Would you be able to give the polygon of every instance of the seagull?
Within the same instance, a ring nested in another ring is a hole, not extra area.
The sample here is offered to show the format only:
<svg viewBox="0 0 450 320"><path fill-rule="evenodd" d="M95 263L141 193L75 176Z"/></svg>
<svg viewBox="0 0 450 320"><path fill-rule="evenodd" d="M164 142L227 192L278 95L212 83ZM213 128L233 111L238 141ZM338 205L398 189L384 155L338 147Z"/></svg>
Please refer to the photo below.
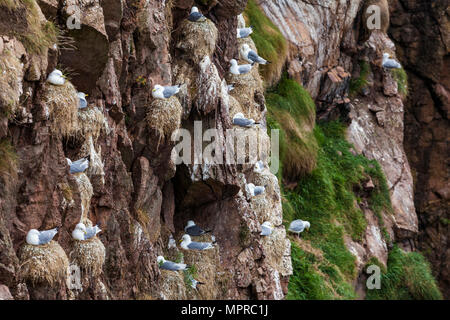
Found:
<svg viewBox="0 0 450 320"><path fill-rule="evenodd" d="M262 231L261 231L260 235L264 236L268 236L272 234L273 228L273 226L271 222L267 221L265 221L261 226Z"/></svg>
<svg viewBox="0 0 450 320"><path fill-rule="evenodd" d="M54 229L43 231L39 231L35 229L31 229L28 233L26 238L26 242L31 245L43 245L49 243L54 237L57 233L58 232L58 228L54 228Z"/></svg>
<svg viewBox="0 0 450 320"><path fill-rule="evenodd" d="M180 241L181 243L181 247L186 250L206 250L214 248L212 242L198 242L192 241L190 236L187 234L185 234Z"/></svg>
<svg viewBox="0 0 450 320"><path fill-rule="evenodd" d="M172 235L170 235L169 238L168 245L168 249L176 248L176 242Z"/></svg>
<svg viewBox="0 0 450 320"><path fill-rule="evenodd" d="M190 282L190 286L194 289L197 289L197 285L200 284L206 284L204 283L194 279L192 275L188 273L187 278Z"/></svg>
<svg viewBox="0 0 450 320"><path fill-rule="evenodd" d="M65 77L66 78L60 70L56 69L54 69L49 75L47 79L48 82L54 85L64 85L65 81Z"/></svg>
<svg viewBox="0 0 450 320"><path fill-rule="evenodd" d="M233 59L229 62L231 63L230 72L231 73L235 75L245 74L250 72L252 68L252 64L250 64L238 65L237 61L234 59Z"/></svg>
<svg viewBox="0 0 450 320"><path fill-rule="evenodd" d="M66 160L70 167L70 172L71 174L76 173L83 172L89 167L90 155L86 156L88 157L85 157L73 162L68 158L66 158Z"/></svg>
<svg viewBox="0 0 450 320"><path fill-rule="evenodd" d="M88 95L82 92L78 92L77 95L79 99L79 104L78 108L81 109L83 109L87 107L87 103L86 98Z"/></svg>
<svg viewBox="0 0 450 320"><path fill-rule="evenodd" d="M155 85L152 91L152 96L155 98L163 99L167 99L176 94L180 91L180 89L181 85L171 86L167 86Z"/></svg>
<svg viewBox="0 0 450 320"><path fill-rule="evenodd" d="M264 164L262 160L260 160L256 162L254 168L254 172L259 173L261 173L264 169Z"/></svg>
<svg viewBox="0 0 450 320"><path fill-rule="evenodd" d="M236 113L233 118L233 125L237 125L243 127L249 128L256 124L260 124L254 121L256 120L251 119L247 119L242 113Z"/></svg>
<svg viewBox="0 0 450 320"><path fill-rule="evenodd" d="M228 85L227 86L227 91L230 92L234 90L234 85L232 84Z"/></svg>
<svg viewBox="0 0 450 320"><path fill-rule="evenodd" d="M388 53L384 53L383 55L383 59L382 66L387 69L401 69L402 67L400 63L393 59L390 59L390 55Z"/></svg>
<svg viewBox="0 0 450 320"><path fill-rule="evenodd" d="M185 264L172 262L173 261L166 261L164 257L162 256L158 256L157 259L158 264L161 269L173 271L185 270L190 267L189 266Z"/></svg>
<svg viewBox="0 0 450 320"><path fill-rule="evenodd" d="M310 223L307 221L303 221L299 219L300 220L295 220L291 222L289 227L288 230L289 231L298 235L306 229L304 228L309 229L310 227Z"/></svg>
<svg viewBox="0 0 450 320"><path fill-rule="evenodd" d="M266 64L271 63L266 60L260 57L255 51L250 48L248 44L243 44L241 48L241 54L244 59L245 60L250 63L257 63L265 65Z"/></svg>
<svg viewBox="0 0 450 320"><path fill-rule="evenodd" d="M186 233L187 234L191 236L200 236L205 234L211 232L211 230L206 231L202 229L193 222L195 221L189 220L187 223L186 227L184 229Z"/></svg>
<svg viewBox="0 0 450 320"><path fill-rule="evenodd" d="M91 239L92 238L102 231L97 225L93 227L86 227L84 223L78 223L72 233L72 237L76 240L82 241Z"/></svg>
<svg viewBox="0 0 450 320"><path fill-rule="evenodd" d="M238 28L237 31L237 38L246 38L251 34L253 33L253 28L251 25L250 27L244 28Z"/></svg>
<svg viewBox="0 0 450 320"><path fill-rule="evenodd" d="M246 184L246 188L248 192L252 196L257 196L263 194L265 191L266 186L256 186L252 183L248 183L250 184Z"/></svg>
<svg viewBox="0 0 450 320"><path fill-rule="evenodd" d="M193 6L190 13L188 17L188 20L192 22L202 22L206 21L206 17L202 14L201 14L196 6Z"/></svg>

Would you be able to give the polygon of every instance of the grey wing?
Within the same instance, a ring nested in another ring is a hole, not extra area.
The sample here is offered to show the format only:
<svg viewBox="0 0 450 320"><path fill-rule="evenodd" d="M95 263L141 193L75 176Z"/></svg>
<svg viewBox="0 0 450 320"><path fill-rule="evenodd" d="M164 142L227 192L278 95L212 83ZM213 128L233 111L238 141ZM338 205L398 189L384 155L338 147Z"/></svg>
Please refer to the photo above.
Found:
<svg viewBox="0 0 450 320"><path fill-rule="evenodd" d="M211 245L211 243L207 242L191 242L188 246L189 249L194 250L204 250L210 247Z"/></svg>
<svg viewBox="0 0 450 320"><path fill-rule="evenodd" d="M236 118L234 119L233 120L233 124L236 125L243 127L247 127L252 125L253 123L254 122L250 119L240 118Z"/></svg>
<svg viewBox="0 0 450 320"><path fill-rule="evenodd" d="M384 67L391 69L394 69L401 68L401 66L397 61L393 60L388 60L384 65Z"/></svg>
<svg viewBox="0 0 450 320"><path fill-rule="evenodd" d="M248 64L244 65L240 65L238 68L238 70L240 74L244 74L250 72L252 67L252 66Z"/></svg>
<svg viewBox="0 0 450 320"><path fill-rule="evenodd" d="M247 56L249 60L253 61L254 62L258 62L260 58L256 52L252 50L250 50Z"/></svg>
<svg viewBox="0 0 450 320"><path fill-rule="evenodd" d="M76 173L83 172L87 169L88 165L88 161L84 160L84 162L75 162L70 165L70 173Z"/></svg>
<svg viewBox="0 0 450 320"><path fill-rule="evenodd" d="M251 33L249 28L242 28L240 29L239 30L239 34L240 38L245 38L249 36L250 34Z"/></svg>
<svg viewBox="0 0 450 320"><path fill-rule="evenodd" d="M82 109L87 107L87 101L83 99L80 98L79 101L79 109Z"/></svg>
<svg viewBox="0 0 450 320"><path fill-rule="evenodd" d="M290 225L289 229L296 232L302 232L304 230L305 226L304 222L301 220L294 220Z"/></svg>
<svg viewBox="0 0 450 320"><path fill-rule="evenodd" d="M256 188L255 186L254 192L255 196L258 195L263 194L265 190L265 188L261 186L257 186Z"/></svg>
<svg viewBox="0 0 450 320"><path fill-rule="evenodd" d="M205 233L203 229L196 225L195 225L186 229L187 234L191 235L192 236L199 236Z"/></svg>
<svg viewBox="0 0 450 320"><path fill-rule="evenodd" d="M95 227L87 227L86 229L85 240L91 239L92 238L96 235L97 231L97 228Z"/></svg>
<svg viewBox="0 0 450 320"><path fill-rule="evenodd" d="M57 233L57 229L50 229L52 230L42 231L40 232L39 237L39 244L46 244L50 242L56 234Z"/></svg>
<svg viewBox="0 0 450 320"><path fill-rule="evenodd" d="M178 86L167 86L169 87L165 87L163 91L163 94L165 98L169 98L178 92L179 88Z"/></svg>
<svg viewBox="0 0 450 320"><path fill-rule="evenodd" d="M192 13L188 16L188 20L194 22L198 21L203 18L203 14L202 14L198 12L194 12Z"/></svg>
<svg viewBox="0 0 450 320"><path fill-rule="evenodd" d="M186 266L185 264L180 264L169 261L165 261L161 266L162 269L170 270L172 271L183 270L187 267Z"/></svg>
<svg viewBox="0 0 450 320"><path fill-rule="evenodd" d="M273 231L269 228L265 226L262 226L262 228L261 235L266 236L270 235L272 232Z"/></svg>

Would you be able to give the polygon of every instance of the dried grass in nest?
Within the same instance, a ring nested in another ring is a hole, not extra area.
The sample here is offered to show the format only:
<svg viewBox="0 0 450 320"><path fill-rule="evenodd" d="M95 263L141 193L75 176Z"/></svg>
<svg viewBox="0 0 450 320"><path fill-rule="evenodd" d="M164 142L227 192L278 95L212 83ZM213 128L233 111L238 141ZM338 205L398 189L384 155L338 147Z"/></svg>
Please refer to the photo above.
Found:
<svg viewBox="0 0 450 320"><path fill-rule="evenodd" d="M218 31L214 23L208 19L204 22L198 23L185 20L180 27L181 31L180 40L177 44L177 48L184 50L194 62L198 63L206 56L210 56L214 53L218 36Z"/></svg>
<svg viewBox="0 0 450 320"><path fill-rule="evenodd" d="M173 132L179 128L181 123L182 107L180 103L176 97L172 96L171 98L167 99L155 99L151 104L147 112L146 120L149 127L157 132L159 136L159 144L162 140L166 139L170 139Z"/></svg>
<svg viewBox="0 0 450 320"><path fill-rule="evenodd" d="M186 286L185 288L183 273L179 271L160 270L161 278L159 284L159 288L158 292L162 299L167 300L186 300Z"/></svg>
<svg viewBox="0 0 450 320"><path fill-rule="evenodd" d="M42 101L47 106L50 113L50 122L51 120L50 128L52 135L59 137L71 137L76 136L77 131L79 130L78 117L78 111L79 99L77 96L77 92L72 84L67 80L64 85L60 86L52 85L48 83L45 84L43 94Z"/></svg>
<svg viewBox="0 0 450 320"><path fill-rule="evenodd" d="M34 284L45 282L51 286L55 284L59 284L65 281L67 277L67 273L69 262L66 254L58 242L52 240L51 242L45 245L41 245L37 246L33 245L25 244L20 251L19 259L21 260L20 275L22 279L30 281Z"/></svg>
<svg viewBox="0 0 450 320"><path fill-rule="evenodd" d="M78 110L78 119L79 129L77 135L85 139L88 135L92 136L94 140L97 140L105 124L105 118L102 112L99 108L95 107L89 107L87 108Z"/></svg>
<svg viewBox="0 0 450 320"><path fill-rule="evenodd" d="M73 240L73 248L70 254L70 259L80 267L84 271L90 276L94 277L99 276L102 272L103 265L105 261L105 257L106 251L104 246L102 242L96 236L90 239L85 241L81 241Z"/></svg>
<svg viewBox="0 0 450 320"><path fill-rule="evenodd" d="M235 145L234 144L236 158L245 155L245 162L248 163L253 164L259 159L267 159L270 155L270 139L265 130L256 126L248 129L234 126Z"/></svg>

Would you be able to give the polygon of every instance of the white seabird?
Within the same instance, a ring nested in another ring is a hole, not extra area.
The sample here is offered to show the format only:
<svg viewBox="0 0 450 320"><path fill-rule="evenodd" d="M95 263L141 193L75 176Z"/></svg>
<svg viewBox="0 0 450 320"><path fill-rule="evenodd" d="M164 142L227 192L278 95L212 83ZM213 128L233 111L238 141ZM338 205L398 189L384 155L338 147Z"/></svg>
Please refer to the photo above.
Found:
<svg viewBox="0 0 450 320"><path fill-rule="evenodd" d="M163 99L167 99L176 94L180 91L180 85L172 86L167 86L155 85L152 91L152 95L154 98Z"/></svg>
<svg viewBox="0 0 450 320"><path fill-rule="evenodd" d="M393 59L390 59L390 55L388 53L384 53L383 55L383 59L382 66L387 69L401 69L402 67L400 63Z"/></svg>
<svg viewBox="0 0 450 320"><path fill-rule="evenodd" d="M79 99L79 104L78 108L81 109L82 109L86 108L88 104L86 98L88 95L82 92L78 92L77 95Z"/></svg>
<svg viewBox="0 0 450 320"><path fill-rule="evenodd" d="M198 226L197 226L193 220L189 220L187 223L186 227L184 229L186 234L190 235L191 236L200 236L205 234L211 232L211 230L207 230L207 231L204 230Z"/></svg>
<svg viewBox="0 0 450 320"><path fill-rule="evenodd" d="M263 194L265 191L265 186L256 186L252 183L248 183L250 184L246 184L246 188L248 193L252 196L257 196Z"/></svg>
<svg viewBox="0 0 450 320"><path fill-rule="evenodd" d="M83 172L89 167L90 155L86 156L88 157L85 157L73 162L68 158L65 159L70 167L70 172L71 174L76 173Z"/></svg>
<svg viewBox="0 0 450 320"><path fill-rule="evenodd" d="M193 278L194 277L190 274L188 274L187 277L190 283L190 285L193 289L197 289L197 285L200 284L206 284L204 283L199 281Z"/></svg>
<svg viewBox="0 0 450 320"><path fill-rule="evenodd" d="M233 125L237 125L243 127L249 128L258 123L254 122L256 121L252 119L248 119L241 113L236 113L233 118Z"/></svg>
<svg viewBox="0 0 450 320"><path fill-rule="evenodd" d="M176 263L171 261L166 261L164 257L162 256L158 256L157 259L158 264L160 268L166 270L175 271L186 270L188 267L188 265L180 263Z"/></svg>
<svg viewBox="0 0 450 320"><path fill-rule="evenodd" d="M255 51L250 48L248 44L243 44L241 48L241 54L244 60L245 60L250 63L256 63L266 65L264 64L271 63L269 62L258 55Z"/></svg>
<svg viewBox="0 0 450 320"><path fill-rule="evenodd" d="M181 247L186 250L206 250L214 248L213 243L211 242L198 242L192 241L190 236L188 234L184 234L181 240Z"/></svg>
<svg viewBox="0 0 450 320"><path fill-rule="evenodd" d="M230 62L231 64L230 69L230 73L237 75L245 74L250 72L252 68L252 65L250 64L238 65L237 61L234 59L233 58Z"/></svg>
<svg viewBox="0 0 450 320"><path fill-rule="evenodd" d="M259 173L261 173L264 169L265 166L262 160L260 160L256 162L254 168L254 172Z"/></svg>
<svg viewBox="0 0 450 320"><path fill-rule="evenodd" d="M271 222L267 221L265 221L261 226L262 231L261 231L260 235L264 236L268 236L272 234L273 228L273 226Z"/></svg>
<svg viewBox="0 0 450 320"><path fill-rule="evenodd" d="M188 20L192 22L202 22L206 21L206 17L202 14L201 14L196 6L193 6L190 13L188 17Z"/></svg>
<svg viewBox="0 0 450 320"><path fill-rule="evenodd" d="M253 29L250 25L250 27L240 28L237 29L237 38L247 38L249 35L253 33Z"/></svg>
<svg viewBox="0 0 450 320"><path fill-rule="evenodd" d="M299 219L291 222L289 227L288 230L289 231L298 235L306 229L309 229L310 227L310 223L307 221L303 221Z"/></svg>
<svg viewBox="0 0 450 320"><path fill-rule="evenodd" d="M44 231L39 231L35 229L30 229L26 237L26 242L31 245L43 245L49 243L54 237L57 233L58 232L58 228L48 230Z"/></svg>
<svg viewBox="0 0 450 320"><path fill-rule="evenodd" d="M86 227L84 223L78 223L72 233L72 237L76 240L83 241L88 240L92 238L102 231L97 225L93 227Z"/></svg>
<svg viewBox="0 0 450 320"><path fill-rule="evenodd" d="M47 79L48 82L54 85L64 85L65 81L65 77L66 78L60 70L56 69L54 69L49 75Z"/></svg>

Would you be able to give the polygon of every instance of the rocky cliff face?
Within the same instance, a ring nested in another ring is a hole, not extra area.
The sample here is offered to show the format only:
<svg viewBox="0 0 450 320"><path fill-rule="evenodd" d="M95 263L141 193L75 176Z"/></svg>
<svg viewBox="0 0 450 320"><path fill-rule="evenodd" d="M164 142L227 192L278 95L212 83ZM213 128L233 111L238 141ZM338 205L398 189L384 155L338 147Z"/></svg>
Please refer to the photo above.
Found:
<svg viewBox="0 0 450 320"><path fill-rule="evenodd" d="M178 128L201 137L208 128L219 128L215 139L217 150L225 150L227 129L234 129L230 119L239 112L262 123L262 128L247 128L244 132L258 141L263 154L271 147L265 128L264 82L256 68L242 77L228 74L229 61L239 56L238 48L245 42L255 49L252 39L236 39L235 29L245 23L238 15L243 12L247 1L203 1L196 3L209 20L199 25L185 20L194 0L150 1L97 0L81 1L38 0L29 2L0 0L0 151L7 161L0 161L0 295L17 299L284 299L292 269L290 244L283 224L280 183L267 167L258 174L251 165L211 164L195 157L198 146L192 143L190 152L197 162L176 164L171 136ZM284 67L290 77L302 84L316 101L318 121L342 118L348 122L347 139L356 146L354 151L379 162L386 176L394 213L384 210L379 216L364 203L355 204L364 214L368 224L361 240L344 239L348 250L355 256L358 275L354 284L363 296L363 268L372 256L386 266L390 246L395 242L407 250L441 248L429 254L444 284L448 281L446 258L448 219L448 177L442 156L446 151L448 120L448 85L444 73L448 48L448 16L437 8L390 0L392 23L389 35L383 30L369 32L364 28L363 1L349 0L344 1L260 0L259 4L268 18L278 27L290 45ZM104 263L98 268L82 267L82 290L72 290L62 277L60 286L53 286L47 281L31 281L24 273L21 252L28 229L60 228L56 240L72 264L77 263L71 232L80 219L89 224L100 224L103 231L99 236L105 251ZM187 220L195 221L215 236L217 247L209 252L190 252L169 245L169 239L180 239ZM384 51L400 58L411 72L410 95L404 107L405 96L395 75L381 68L381 58ZM193 291L180 273L159 270L156 260L157 255L195 265L196 277L207 284ZM425 39L429 29L414 27L414 21L424 14L429 18L433 37L429 41L435 48L431 66L422 62L426 55L416 38ZM163 101L152 98L151 90L155 84L183 84L178 96ZM87 173L70 175L65 158L76 159L89 154L93 160ZM70 75L70 83L56 90L44 80L56 66ZM249 182L266 186L266 194L251 198L245 186ZM88 93L88 110L77 110L76 90ZM270 238L260 238L261 223L271 221L276 228ZM67 28L79 17L81 29ZM350 78L362 80L363 85L355 87ZM365 190L372 190L371 181L366 181ZM234 90L229 92L226 84L234 84Z"/></svg>
<svg viewBox="0 0 450 320"><path fill-rule="evenodd" d="M392 24L389 32L398 48L398 55L409 74L410 94L405 104L405 149L412 167L415 185L414 197L419 219L419 236L417 244L431 262L445 295L449 298L449 256L448 252L449 216L449 173L448 166L449 108L450 104L449 95L450 86L448 74L449 66L450 33L449 26L449 9L447 1L437 1L433 3L426 1L407 2L403 1L391 1Z"/></svg>

